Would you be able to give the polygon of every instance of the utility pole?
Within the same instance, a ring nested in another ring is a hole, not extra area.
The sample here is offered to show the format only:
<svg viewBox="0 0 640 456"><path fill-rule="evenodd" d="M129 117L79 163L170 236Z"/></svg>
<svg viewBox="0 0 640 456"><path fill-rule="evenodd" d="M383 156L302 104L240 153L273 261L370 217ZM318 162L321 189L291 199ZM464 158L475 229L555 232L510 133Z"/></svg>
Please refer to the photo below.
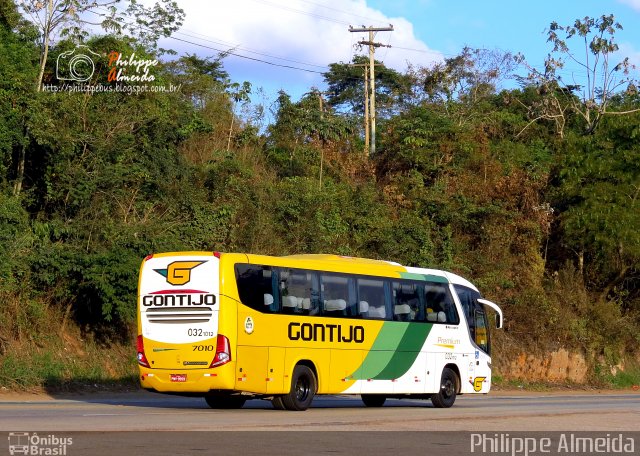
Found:
<svg viewBox="0 0 640 456"><path fill-rule="evenodd" d="M324 94L329 94L333 92L323 92L317 89L318 88L313 88L311 93L317 95L319 103L320 116L321 120L324 119L324 102L322 96ZM322 144L321 147L320 170L319 173L319 188L322 188L323 169L324 155L324 144Z"/></svg>
<svg viewBox="0 0 640 456"><path fill-rule="evenodd" d="M369 63L365 64L350 64L350 66L357 67L363 67L364 71L364 120L365 142L364 152L367 158L369 154L370 140L370 131L369 127L370 123L369 112Z"/></svg>
<svg viewBox="0 0 640 456"><path fill-rule="evenodd" d="M365 153L367 157L369 155L370 141L369 118L369 98L368 93L369 87L368 72L369 70L365 64L364 71L364 82L365 102L364 106L365 128Z"/></svg>
<svg viewBox="0 0 640 456"><path fill-rule="evenodd" d="M370 88L369 105L369 115L371 128L370 137L370 147L369 151L370 155L375 154L375 127L376 123L375 98L375 76L374 67L375 69L374 58L375 48L385 46L387 45L373 42L374 32L383 31L394 31L393 27L390 23L389 27L367 27L357 28L349 27L350 32L369 32L369 41L359 41L358 44L369 46L369 84Z"/></svg>

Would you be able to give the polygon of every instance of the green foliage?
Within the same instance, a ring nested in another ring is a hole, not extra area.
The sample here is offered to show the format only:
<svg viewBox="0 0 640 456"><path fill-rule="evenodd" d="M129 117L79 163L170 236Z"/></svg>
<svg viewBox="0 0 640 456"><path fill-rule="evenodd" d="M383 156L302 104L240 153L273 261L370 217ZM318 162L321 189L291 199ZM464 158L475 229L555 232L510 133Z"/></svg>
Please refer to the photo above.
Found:
<svg viewBox="0 0 640 456"><path fill-rule="evenodd" d="M640 212L638 208L638 184L640 177L640 149L632 139L637 133L638 116L607 119L600 132L589 138L571 136L565 144L565 154L558 170L559 185L556 202L563 210L561 218L565 245L586 258L586 272L590 280L598 285L605 297L626 280L640 265L640 235L637 228L640 224Z"/></svg>
<svg viewBox="0 0 640 456"><path fill-rule="evenodd" d="M595 18L587 17L575 20L573 25L563 26L554 21L550 24L547 34L547 41L553 45L553 49L545 60L543 71L530 66L521 57L521 62L528 68L529 72L526 78L522 78L523 83L536 88L542 96L540 102L529 104L531 112L535 112L535 120L542 119L555 121L557 132L563 138L568 114L573 113L580 123L581 134L591 135L606 115L613 113L619 114L637 111L618 110L611 102L622 91L633 93L637 92L638 78L633 75L634 66L626 56L619 61L616 54L619 48L615 38L616 31L621 30L622 26L612 14ZM565 81L560 74L567 61L578 63L584 73L572 76L571 81ZM573 49L571 40L577 42L578 50Z"/></svg>
<svg viewBox="0 0 640 456"><path fill-rule="evenodd" d="M365 110L364 102L365 98L364 71L369 72L369 58L361 55L353 58L351 63L333 63L329 65L330 70L323 75L329 93L328 100L330 105L341 111L348 110L362 115ZM387 67L381 62L375 61L375 69L376 101L379 116L386 117L396 110L398 105L403 103L410 94L411 86L409 77Z"/></svg>
<svg viewBox="0 0 640 456"><path fill-rule="evenodd" d="M28 214L22 206L22 202L19 198L7 196L0 192L0 292L18 292L23 281L27 279L29 266L27 260L33 238Z"/></svg>
<svg viewBox="0 0 640 456"><path fill-rule="evenodd" d="M278 147L284 146L292 150L290 155L292 160L296 153L297 149L314 143L318 147L325 147L329 144L336 144L343 141L345 137L351 137L356 130L352 119L338 115L323 104L321 94L316 91L306 94L298 103L293 103L290 98L285 92L281 91L278 98L278 112L275 123L269 127L273 146Z"/></svg>

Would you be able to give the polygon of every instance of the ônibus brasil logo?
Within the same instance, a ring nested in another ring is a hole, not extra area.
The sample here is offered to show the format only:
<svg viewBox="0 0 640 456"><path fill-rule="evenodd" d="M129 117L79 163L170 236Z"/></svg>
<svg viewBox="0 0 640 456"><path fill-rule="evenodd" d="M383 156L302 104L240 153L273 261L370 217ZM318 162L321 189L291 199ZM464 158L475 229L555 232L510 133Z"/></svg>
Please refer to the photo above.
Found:
<svg viewBox="0 0 640 456"><path fill-rule="evenodd" d="M40 436L36 433L24 432L10 432L8 436L9 448L9 453L13 456L18 454L31 455L48 455L63 456L67 455L67 447L73 444L73 437L61 437L51 434L44 436Z"/></svg>
<svg viewBox="0 0 640 456"><path fill-rule="evenodd" d="M169 284L178 286L187 284L191 279L191 271L198 266L207 262L205 261L176 261L169 264L166 269L154 269L154 271L165 277Z"/></svg>

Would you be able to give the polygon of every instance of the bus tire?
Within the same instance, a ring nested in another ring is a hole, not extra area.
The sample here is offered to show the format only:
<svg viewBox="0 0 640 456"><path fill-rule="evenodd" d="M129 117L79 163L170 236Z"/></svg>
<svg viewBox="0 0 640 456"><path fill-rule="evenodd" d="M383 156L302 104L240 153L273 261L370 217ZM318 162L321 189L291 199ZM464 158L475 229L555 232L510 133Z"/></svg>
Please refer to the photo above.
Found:
<svg viewBox="0 0 640 456"><path fill-rule="evenodd" d="M281 396L285 409L293 411L304 411L310 406L317 389L317 384L315 376L313 372L309 367L300 364L295 366L292 377L291 384L291 388L289 393Z"/></svg>
<svg viewBox="0 0 640 456"><path fill-rule="evenodd" d="M434 407L439 408L449 408L454 404L458 387L458 378L455 372L449 368L445 367L442 373L439 392L431 396L431 401Z"/></svg>
<svg viewBox="0 0 640 456"><path fill-rule="evenodd" d="M283 402L282 397L283 396L276 396L272 398L271 402L273 406L274 409L279 410L284 410L286 409Z"/></svg>
<svg viewBox="0 0 640 456"><path fill-rule="evenodd" d="M205 400L209 407L215 409L237 409L242 408L245 403L247 399L243 396L221 395L213 395L209 394L205 396Z"/></svg>
<svg viewBox="0 0 640 456"><path fill-rule="evenodd" d="M382 407L386 400L386 396L378 394L361 394L361 398L366 407Z"/></svg>

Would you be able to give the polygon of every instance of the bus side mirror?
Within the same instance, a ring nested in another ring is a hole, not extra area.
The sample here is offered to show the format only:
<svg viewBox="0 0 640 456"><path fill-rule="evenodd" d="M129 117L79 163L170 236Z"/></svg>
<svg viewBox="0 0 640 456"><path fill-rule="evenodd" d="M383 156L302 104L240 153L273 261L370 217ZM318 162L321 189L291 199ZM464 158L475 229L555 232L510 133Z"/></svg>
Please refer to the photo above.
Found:
<svg viewBox="0 0 640 456"><path fill-rule="evenodd" d="M480 298L476 300L479 302L479 303L489 307L495 311L496 313L496 327L499 329L503 327L503 315L502 311L498 305L490 301L485 299Z"/></svg>

